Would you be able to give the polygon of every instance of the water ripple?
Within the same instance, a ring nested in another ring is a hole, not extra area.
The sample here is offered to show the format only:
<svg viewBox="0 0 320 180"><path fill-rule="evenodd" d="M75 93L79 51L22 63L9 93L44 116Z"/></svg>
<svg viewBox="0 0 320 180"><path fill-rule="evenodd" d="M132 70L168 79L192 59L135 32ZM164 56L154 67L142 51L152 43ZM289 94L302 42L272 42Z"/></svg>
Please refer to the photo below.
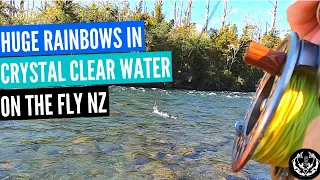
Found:
<svg viewBox="0 0 320 180"><path fill-rule="evenodd" d="M111 116L98 118L80 118L56 120L12 121L0 122L0 178L19 179L90 179L94 178L103 179L219 179L223 178L230 179L243 179L255 177L262 179L269 179L269 172L268 167L250 161L244 172L232 173L230 167L231 152L234 134L233 129L235 121L243 118L245 112L251 101L252 93L228 92L212 92L177 90L164 90L156 88L145 88L113 86L109 88Z"/></svg>

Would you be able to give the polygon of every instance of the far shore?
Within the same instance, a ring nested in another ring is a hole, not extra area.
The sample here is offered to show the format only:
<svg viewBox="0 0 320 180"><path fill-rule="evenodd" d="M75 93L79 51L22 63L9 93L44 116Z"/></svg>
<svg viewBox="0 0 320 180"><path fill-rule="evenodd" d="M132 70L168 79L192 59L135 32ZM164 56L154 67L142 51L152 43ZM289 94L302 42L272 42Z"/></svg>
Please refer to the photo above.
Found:
<svg viewBox="0 0 320 180"><path fill-rule="evenodd" d="M193 90L197 91L214 92L220 91L233 92L241 92L246 93L255 92L255 90L239 90L221 89L217 89L199 88L194 88L186 86L174 86L170 84L158 83L152 83L148 84L140 83L142 84L136 83L138 84L113 84L109 86L117 86L128 87L132 87L139 88L139 87L151 89L149 88L157 88L165 90L186 90L193 91Z"/></svg>

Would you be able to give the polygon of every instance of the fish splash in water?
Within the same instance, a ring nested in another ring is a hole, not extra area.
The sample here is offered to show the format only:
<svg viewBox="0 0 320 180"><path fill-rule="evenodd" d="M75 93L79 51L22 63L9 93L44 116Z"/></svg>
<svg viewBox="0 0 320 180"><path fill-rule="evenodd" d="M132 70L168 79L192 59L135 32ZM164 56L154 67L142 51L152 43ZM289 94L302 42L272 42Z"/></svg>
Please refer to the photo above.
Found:
<svg viewBox="0 0 320 180"><path fill-rule="evenodd" d="M177 118L176 116L169 115L167 112L159 111L157 104L155 103L153 107L153 113L157 114L163 117L174 119L178 119Z"/></svg>

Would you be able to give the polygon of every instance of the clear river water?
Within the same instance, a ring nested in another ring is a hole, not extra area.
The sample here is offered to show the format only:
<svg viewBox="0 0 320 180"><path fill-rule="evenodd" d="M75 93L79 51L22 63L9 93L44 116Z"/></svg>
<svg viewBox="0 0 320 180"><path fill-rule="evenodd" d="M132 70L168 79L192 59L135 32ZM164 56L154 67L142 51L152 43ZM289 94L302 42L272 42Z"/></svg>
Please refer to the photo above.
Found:
<svg viewBox="0 0 320 180"><path fill-rule="evenodd" d="M43 120L9 121L0 121L0 179L59 179L63 180L72 179L128 179L132 180L139 179L175 179L185 180L198 179L202 180L207 179L270 179L268 166L259 164L251 160L241 172L231 173L231 153L234 136L234 125L236 121L243 118L254 93L224 92L209 92L174 90L163 90L154 88L148 89L113 86L109 88L110 94L110 117Z"/></svg>

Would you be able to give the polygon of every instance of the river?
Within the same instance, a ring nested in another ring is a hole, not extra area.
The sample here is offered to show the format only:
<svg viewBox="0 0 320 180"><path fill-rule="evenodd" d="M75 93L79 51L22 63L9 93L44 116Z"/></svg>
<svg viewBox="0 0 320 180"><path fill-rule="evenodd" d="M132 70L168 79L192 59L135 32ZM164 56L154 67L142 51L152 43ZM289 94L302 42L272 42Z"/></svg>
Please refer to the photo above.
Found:
<svg viewBox="0 0 320 180"><path fill-rule="evenodd" d="M250 161L240 173L232 173L230 168L231 152L234 135L234 123L243 117L254 93L224 92L208 92L173 90L163 90L154 88L148 89L113 86L109 88L110 94L110 117L94 118L83 118L47 120L8 121L0 122L0 179L7 179L131 179L178 179L182 180L201 179L270 179L268 167Z"/></svg>

